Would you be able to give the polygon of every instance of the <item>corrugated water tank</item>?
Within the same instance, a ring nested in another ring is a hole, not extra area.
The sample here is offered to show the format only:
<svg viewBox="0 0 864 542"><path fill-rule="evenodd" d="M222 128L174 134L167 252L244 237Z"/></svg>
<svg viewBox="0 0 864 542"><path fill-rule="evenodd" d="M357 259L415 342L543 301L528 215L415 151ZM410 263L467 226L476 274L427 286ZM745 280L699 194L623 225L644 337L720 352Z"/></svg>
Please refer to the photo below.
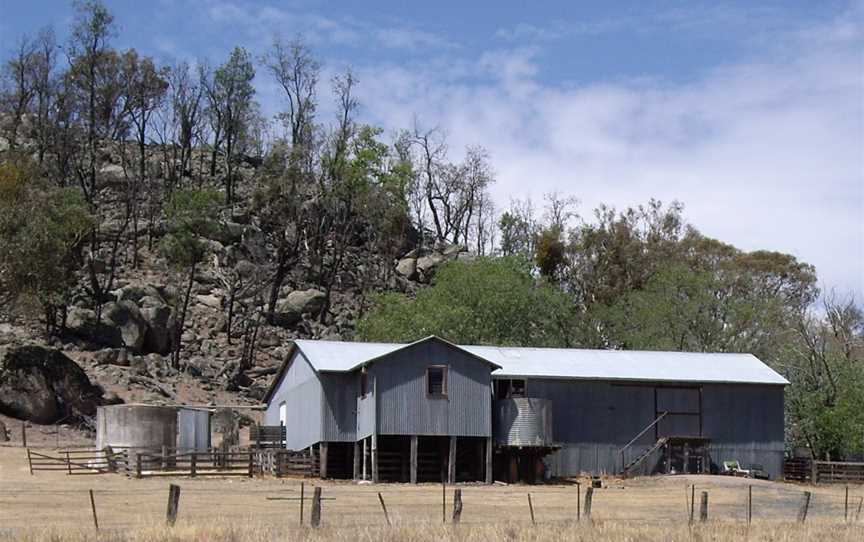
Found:
<svg viewBox="0 0 864 542"><path fill-rule="evenodd" d="M497 445L506 446L551 446L553 442L552 407L551 400L536 398L510 398L495 401L493 411L493 437Z"/></svg>

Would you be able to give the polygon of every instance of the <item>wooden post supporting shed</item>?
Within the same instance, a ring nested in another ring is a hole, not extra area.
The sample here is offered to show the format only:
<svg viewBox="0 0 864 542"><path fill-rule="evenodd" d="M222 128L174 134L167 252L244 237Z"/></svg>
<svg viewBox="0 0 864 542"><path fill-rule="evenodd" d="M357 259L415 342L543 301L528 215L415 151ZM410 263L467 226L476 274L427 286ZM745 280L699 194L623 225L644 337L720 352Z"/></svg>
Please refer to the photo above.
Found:
<svg viewBox="0 0 864 542"><path fill-rule="evenodd" d="M417 483L418 457L418 436L413 434L410 438L410 483L415 484Z"/></svg>
<svg viewBox="0 0 864 542"><path fill-rule="evenodd" d="M456 456L457 436L450 436L449 445L448 463L447 478L449 484L455 483L456 479Z"/></svg>
<svg viewBox="0 0 864 542"><path fill-rule="evenodd" d="M485 456L485 480L486 484L493 484L493 440L490 436L486 439Z"/></svg>
<svg viewBox="0 0 864 542"><path fill-rule="evenodd" d="M379 479L378 458L378 441L377 434L373 434L371 437L371 457L372 479L373 483L378 483Z"/></svg>

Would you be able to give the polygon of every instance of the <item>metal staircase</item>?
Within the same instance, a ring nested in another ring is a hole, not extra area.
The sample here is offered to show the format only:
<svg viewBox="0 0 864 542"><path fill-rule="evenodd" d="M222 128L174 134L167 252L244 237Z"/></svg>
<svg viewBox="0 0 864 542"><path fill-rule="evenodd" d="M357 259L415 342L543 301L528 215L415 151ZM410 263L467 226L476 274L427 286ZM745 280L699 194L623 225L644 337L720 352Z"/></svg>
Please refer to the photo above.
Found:
<svg viewBox="0 0 864 542"><path fill-rule="evenodd" d="M655 419L643 429L629 442L618 451L621 459L622 470L622 474L625 478L629 471L634 467L639 464L659 448L666 444L667 439L665 437L661 438L650 448L628 463L625 454L638 439L660 422L663 418L669 414L669 411L664 411Z"/></svg>
<svg viewBox="0 0 864 542"><path fill-rule="evenodd" d="M651 447L644 451L638 456L624 466L622 475L626 478L631 470L639 465L655 452L666 445L668 441L668 437L662 437Z"/></svg>

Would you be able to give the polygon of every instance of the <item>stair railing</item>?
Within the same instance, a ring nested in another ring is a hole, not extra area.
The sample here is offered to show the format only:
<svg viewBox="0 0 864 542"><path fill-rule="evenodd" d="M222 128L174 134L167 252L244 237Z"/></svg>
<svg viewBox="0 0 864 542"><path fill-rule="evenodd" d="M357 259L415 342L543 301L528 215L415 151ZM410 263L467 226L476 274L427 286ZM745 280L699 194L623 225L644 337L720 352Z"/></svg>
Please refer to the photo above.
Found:
<svg viewBox="0 0 864 542"><path fill-rule="evenodd" d="M669 412L664 410L660 415L643 429L629 442L619 450L622 464L622 474L626 474L625 470L627 466L625 458L625 453L634 443L663 419Z"/></svg>

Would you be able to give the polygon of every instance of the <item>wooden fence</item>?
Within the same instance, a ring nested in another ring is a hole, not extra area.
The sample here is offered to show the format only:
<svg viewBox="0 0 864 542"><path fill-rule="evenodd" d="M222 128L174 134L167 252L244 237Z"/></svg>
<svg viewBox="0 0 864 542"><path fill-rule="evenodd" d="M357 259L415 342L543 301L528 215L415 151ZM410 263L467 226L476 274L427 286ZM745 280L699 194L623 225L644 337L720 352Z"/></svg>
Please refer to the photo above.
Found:
<svg viewBox="0 0 864 542"><path fill-rule="evenodd" d="M864 462L813 461L811 478L814 483L859 483L864 482Z"/></svg>
<svg viewBox="0 0 864 542"><path fill-rule="evenodd" d="M286 439L286 430L285 426L275 426L253 425L249 429L250 444L257 448L282 448Z"/></svg>
<svg viewBox="0 0 864 542"><path fill-rule="evenodd" d="M205 452L195 451L186 452L168 453L164 451L157 453L142 451L130 453L130 463L132 467L130 474L138 478L156 476L246 476L250 477L256 472L255 453L250 451L231 451L209 450Z"/></svg>
<svg viewBox="0 0 864 542"><path fill-rule="evenodd" d="M807 483L864 483L864 462L816 461L805 458L795 458L784 461L783 471L785 480Z"/></svg>
<svg viewBox="0 0 864 542"><path fill-rule="evenodd" d="M783 468L783 474L784 480L805 483L811 482L812 468L811 464L812 460L805 458L792 458L784 461Z"/></svg>
<svg viewBox="0 0 864 542"><path fill-rule="evenodd" d="M318 454L311 454L306 451L293 451L282 449L264 449L256 452L256 458L257 472L261 474L267 474L278 477L291 476L317 477L320 472L320 467Z"/></svg>
<svg viewBox="0 0 864 542"><path fill-rule="evenodd" d="M27 447L27 455L30 474L41 471L64 471L69 475L88 475L118 472L126 472L128 465L128 456L126 451L114 451L109 448L103 450L83 449L76 449L60 450L53 452L36 452Z"/></svg>

